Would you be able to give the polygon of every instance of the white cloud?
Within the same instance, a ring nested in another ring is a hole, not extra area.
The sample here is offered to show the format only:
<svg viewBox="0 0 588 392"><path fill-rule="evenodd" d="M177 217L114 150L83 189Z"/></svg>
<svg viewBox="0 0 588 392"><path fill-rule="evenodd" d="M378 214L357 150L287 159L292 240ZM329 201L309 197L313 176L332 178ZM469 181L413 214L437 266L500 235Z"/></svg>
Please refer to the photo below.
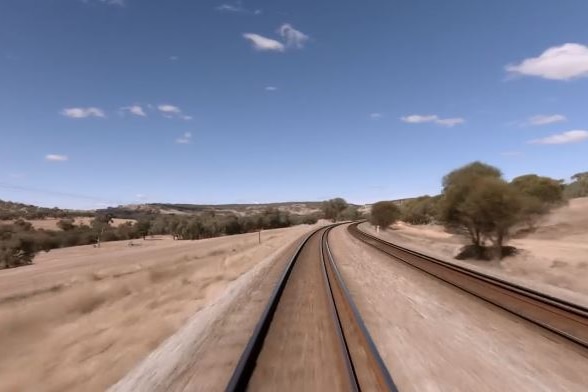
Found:
<svg viewBox="0 0 588 392"><path fill-rule="evenodd" d="M555 115L537 115L529 118L527 124L537 126L541 125L545 125L554 123L563 122L567 121L567 118L563 115L557 114L553 114Z"/></svg>
<svg viewBox="0 0 588 392"><path fill-rule="evenodd" d="M308 41L309 37L305 34L300 31L295 29L289 24L283 24L278 30L278 32L285 41L287 47L300 49L304 47L305 43Z"/></svg>
<svg viewBox="0 0 588 392"><path fill-rule="evenodd" d="M278 90L278 88L274 86L266 86L265 89L267 91L274 91Z"/></svg>
<svg viewBox="0 0 588 392"><path fill-rule="evenodd" d="M179 57L177 56L171 56L170 55L169 60L174 61L180 60L179 59Z"/></svg>
<svg viewBox="0 0 588 392"><path fill-rule="evenodd" d="M193 119L193 117L189 115L184 114L180 108L176 106L168 104L161 104L157 106L157 109L161 112L164 117L169 118L177 118L188 121Z"/></svg>
<svg viewBox="0 0 588 392"><path fill-rule="evenodd" d="M243 37L249 41L250 41L254 49L260 51L269 51L284 52L285 48L283 44L278 41L256 34L252 33L244 33Z"/></svg>
<svg viewBox="0 0 588 392"><path fill-rule="evenodd" d="M59 162L67 161L68 159L68 157L64 155L54 154L49 154L45 156L46 161Z"/></svg>
<svg viewBox="0 0 588 392"><path fill-rule="evenodd" d="M121 108L121 111L126 112L127 112L136 116L146 117L147 115L144 110L140 105L134 105L130 106Z"/></svg>
<svg viewBox="0 0 588 392"><path fill-rule="evenodd" d="M181 113L181 109L178 107L173 105L167 104L162 104L157 106L158 110L166 114L179 114Z"/></svg>
<svg viewBox="0 0 588 392"><path fill-rule="evenodd" d="M372 113L370 113L369 116L371 119L379 119L383 117L384 116L380 113L376 112Z"/></svg>
<svg viewBox="0 0 588 392"><path fill-rule="evenodd" d="M260 9L250 10L246 8L242 5L241 1L239 1L234 4L230 4L226 3L216 7L215 9L218 11L223 12L234 13L249 14L254 15L256 16L261 14L263 12Z"/></svg>
<svg viewBox="0 0 588 392"><path fill-rule="evenodd" d="M410 116L401 117L401 121L412 124L427 123L433 123L444 126L451 127L465 123L465 119L461 118L441 118L436 115L408 115Z"/></svg>
<svg viewBox="0 0 588 392"><path fill-rule="evenodd" d="M233 12L237 13L239 12L243 12L244 9L239 5L237 5L223 4L215 8L219 11L229 12Z"/></svg>
<svg viewBox="0 0 588 392"><path fill-rule="evenodd" d="M553 80L570 80L576 78L588 76L588 47L580 44L572 43L567 43L563 45L546 49L540 56L523 60L520 64L506 66L506 71L513 75L535 76Z"/></svg>
<svg viewBox="0 0 588 392"><path fill-rule="evenodd" d="M402 121L408 123L420 123L433 122L438 119L438 116L434 115L411 115L400 118Z"/></svg>
<svg viewBox="0 0 588 392"><path fill-rule="evenodd" d="M528 143L537 144L561 144L574 143L581 142L588 139L588 131L584 130L571 130L560 134L556 134L540 139L533 140Z"/></svg>
<svg viewBox="0 0 588 392"><path fill-rule="evenodd" d="M176 143L181 144L191 144L192 134L191 132L185 132L182 137L176 139Z"/></svg>
<svg viewBox="0 0 588 392"><path fill-rule="evenodd" d="M104 118L105 114L103 110L95 107L81 108L67 108L63 109L60 113L64 116L71 118L80 119L80 118L97 117Z"/></svg>

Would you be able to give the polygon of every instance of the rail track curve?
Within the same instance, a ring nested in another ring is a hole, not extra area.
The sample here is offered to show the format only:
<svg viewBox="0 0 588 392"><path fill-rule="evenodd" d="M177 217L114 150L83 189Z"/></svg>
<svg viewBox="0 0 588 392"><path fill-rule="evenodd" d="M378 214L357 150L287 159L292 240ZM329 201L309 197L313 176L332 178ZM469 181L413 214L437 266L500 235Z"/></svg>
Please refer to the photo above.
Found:
<svg viewBox="0 0 588 392"><path fill-rule="evenodd" d="M351 235L362 242L367 244L394 258L473 295L560 336L588 350L588 308L513 283L496 277L472 270L402 247L360 230L359 222L348 225L348 230Z"/></svg>
<svg viewBox="0 0 588 392"><path fill-rule="evenodd" d="M363 390L398 391L375 346L337 266L328 244L328 232L337 225L331 225L312 232L302 240L271 295L267 305L248 342L226 387L226 391L243 391L248 389L283 390L333 390L358 391Z"/></svg>

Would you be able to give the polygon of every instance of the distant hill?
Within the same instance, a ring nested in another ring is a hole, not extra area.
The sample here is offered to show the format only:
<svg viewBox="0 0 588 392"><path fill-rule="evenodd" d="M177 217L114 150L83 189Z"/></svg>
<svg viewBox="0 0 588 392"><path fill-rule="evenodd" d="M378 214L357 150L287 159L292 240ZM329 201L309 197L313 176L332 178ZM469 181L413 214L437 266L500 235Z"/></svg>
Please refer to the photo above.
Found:
<svg viewBox="0 0 588 392"><path fill-rule="evenodd" d="M41 207L33 205L29 205L21 203L0 200L0 221L3 220L26 219L30 220L50 218L82 217L93 216L93 211L65 210L65 209Z"/></svg>
<svg viewBox="0 0 588 392"><path fill-rule="evenodd" d="M271 203L249 204L231 204L211 205L189 204L159 203L131 205L126 205L97 210L96 213L109 213L119 218L138 219L143 215L162 214L189 215L199 215L203 214L226 215L246 216L258 214L268 209L275 209L295 215L310 215L321 211L322 202L313 201L311 202L287 202Z"/></svg>

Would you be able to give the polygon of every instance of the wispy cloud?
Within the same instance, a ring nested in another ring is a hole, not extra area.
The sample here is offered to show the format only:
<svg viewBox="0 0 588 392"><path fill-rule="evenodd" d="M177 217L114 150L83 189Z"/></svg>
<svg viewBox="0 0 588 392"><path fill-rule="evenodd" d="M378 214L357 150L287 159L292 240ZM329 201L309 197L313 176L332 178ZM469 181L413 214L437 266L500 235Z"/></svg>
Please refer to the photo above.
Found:
<svg viewBox="0 0 588 392"><path fill-rule="evenodd" d="M309 39L309 36L294 28L289 24L283 24L278 30L278 32L285 41L287 47L290 48L302 49L306 43Z"/></svg>
<svg viewBox="0 0 588 392"><path fill-rule="evenodd" d="M135 195L136 199L141 200L143 200L147 198L147 195L140 193L139 193Z"/></svg>
<svg viewBox="0 0 588 392"><path fill-rule="evenodd" d="M564 144L581 142L588 139L588 131L584 130L572 130L558 134L551 135L547 137L530 141L529 143L534 144Z"/></svg>
<svg viewBox="0 0 588 392"><path fill-rule="evenodd" d="M237 13L253 15L257 16L261 14L263 10L259 9L251 10L244 7L241 1L239 1L232 4L227 3L219 5L215 8L217 11L231 13Z"/></svg>
<svg viewBox="0 0 588 392"><path fill-rule="evenodd" d="M170 56L169 59L171 61L177 61L179 60L179 56Z"/></svg>
<svg viewBox="0 0 588 392"><path fill-rule="evenodd" d="M273 86L266 86L265 89L267 91L277 91L278 89L277 87Z"/></svg>
<svg viewBox="0 0 588 392"><path fill-rule="evenodd" d="M255 50L261 51L265 51L284 52L286 47L280 42L257 34L251 33L244 33L242 36L250 42Z"/></svg>
<svg viewBox="0 0 588 392"><path fill-rule="evenodd" d="M461 118L441 118L437 115L418 115L414 114L409 116L401 117L401 121L412 124L427 123L433 123L447 127L451 127L465 123L465 119Z"/></svg>
<svg viewBox="0 0 588 392"><path fill-rule="evenodd" d="M129 113L133 115L142 117L146 117L147 115L142 106L138 105L131 105L133 106L123 107L122 106L121 111L124 113Z"/></svg>
<svg viewBox="0 0 588 392"><path fill-rule="evenodd" d="M118 6L123 7L126 5L126 0L82 0L82 2L87 3L102 3L102 4Z"/></svg>
<svg viewBox="0 0 588 392"><path fill-rule="evenodd" d="M190 132L185 132L182 136L182 137L176 139L176 143L181 144L190 144L192 139L192 133Z"/></svg>
<svg viewBox="0 0 588 392"><path fill-rule="evenodd" d="M157 109L161 112L164 117L169 118L177 118L185 120L192 120L193 118L192 116L184 114L180 108L174 105L168 104L161 104L157 106Z"/></svg>
<svg viewBox="0 0 588 392"><path fill-rule="evenodd" d="M44 157L47 161L56 162L61 162L69 160L67 159L69 158L65 155L55 154L48 154Z"/></svg>
<svg viewBox="0 0 588 392"><path fill-rule="evenodd" d="M372 112L374 113L370 113L369 116L370 118L375 120L379 119L383 117L383 114L378 112Z"/></svg>
<svg viewBox="0 0 588 392"><path fill-rule="evenodd" d="M537 57L529 58L524 60L518 64L508 65L505 68L510 75L533 76L553 80L568 80L588 76L588 47L577 43L567 43L561 46L549 48Z"/></svg>
<svg viewBox="0 0 588 392"><path fill-rule="evenodd" d="M82 108L80 107L75 107L71 108L67 108L63 109L60 113L64 116L77 119L83 118L94 117L104 118L105 114L103 110L95 107Z"/></svg>
<svg viewBox="0 0 588 392"><path fill-rule="evenodd" d="M567 121L566 116L558 114L551 115L536 115L529 118L525 124L535 126L545 125Z"/></svg>
<svg viewBox="0 0 588 392"><path fill-rule="evenodd" d="M157 109L163 113L170 114L177 114L181 113L181 109L178 107L173 105L167 104L158 105Z"/></svg>
<svg viewBox="0 0 588 392"><path fill-rule="evenodd" d="M287 23L280 26L277 31L284 42L280 42L280 41L253 33L244 33L243 37L252 43L253 48L259 51L266 51L283 52L290 49L302 49L309 39L309 36L296 29Z"/></svg>

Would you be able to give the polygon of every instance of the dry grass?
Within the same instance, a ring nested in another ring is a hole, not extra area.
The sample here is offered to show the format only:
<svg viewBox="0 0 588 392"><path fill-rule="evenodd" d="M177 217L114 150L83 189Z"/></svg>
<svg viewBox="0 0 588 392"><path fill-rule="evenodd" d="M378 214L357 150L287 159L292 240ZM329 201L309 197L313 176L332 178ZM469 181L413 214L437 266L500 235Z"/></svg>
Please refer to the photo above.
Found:
<svg viewBox="0 0 588 392"><path fill-rule="evenodd" d="M48 219L30 220L26 220L29 222L37 229L54 230L60 230L57 225L60 219L52 218L46 218ZM89 225L93 218L89 217L78 217L80 218L75 218L74 223L77 225L85 224L83 225ZM135 220L129 219L124 219L114 218L111 226L117 227L127 222L135 223Z"/></svg>
<svg viewBox="0 0 588 392"><path fill-rule="evenodd" d="M588 305L588 263L586 259L588 252L588 198L578 198L570 201L569 205L557 209L542 219L536 231L512 240L508 243L518 249L516 256L504 258L501 262L470 262L464 265L489 272L541 291L545 291L572 301ZM444 231L442 227L433 225L415 226L400 223L395 226L397 230L380 233L385 237L414 249L453 262L457 262L454 258L467 240Z"/></svg>
<svg viewBox="0 0 588 392"><path fill-rule="evenodd" d="M0 285L8 288L0 290L0 337L0 391L32 390L55 391L101 391L123 376L131 367L182 325L189 316L220 296L233 281L277 249L301 235L308 226L275 231L275 238L258 245L255 234L199 241L153 241L147 246L134 248L113 244L100 250L84 247L54 251L52 257L29 269L18 272L0 273ZM95 256L83 258L85 268L78 268L80 257L84 252ZM11 287L3 284L15 280L15 275L22 281L18 286ZM66 268L71 264L76 268ZM50 277L53 283L47 284Z"/></svg>

